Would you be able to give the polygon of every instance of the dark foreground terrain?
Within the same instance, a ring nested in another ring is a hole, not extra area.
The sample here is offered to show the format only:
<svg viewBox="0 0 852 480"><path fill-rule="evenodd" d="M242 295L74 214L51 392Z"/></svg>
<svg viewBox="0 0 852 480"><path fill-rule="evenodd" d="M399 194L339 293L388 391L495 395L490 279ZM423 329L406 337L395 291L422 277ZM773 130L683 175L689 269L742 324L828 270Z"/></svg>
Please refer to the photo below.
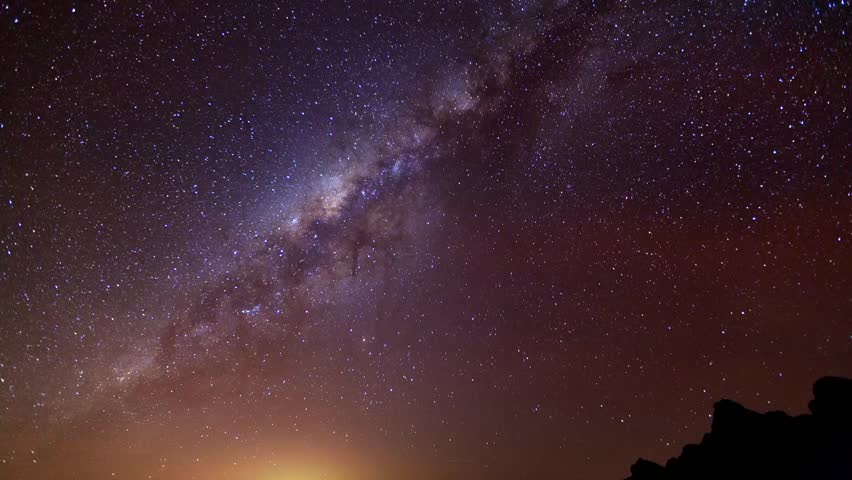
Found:
<svg viewBox="0 0 852 480"><path fill-rule="evenodd" d="M852 479L852 379L836 377L825 377L818 380L813 387L814 398L809 404L810 414L792 417L783 412L771 412L763 414L750 410L731 400L721 400L715 404L711 432L704 435L700 444L691 444L684 447L680 456L668 460L664 466L640 458L631 468L631 480L690 479Z"/></svg>

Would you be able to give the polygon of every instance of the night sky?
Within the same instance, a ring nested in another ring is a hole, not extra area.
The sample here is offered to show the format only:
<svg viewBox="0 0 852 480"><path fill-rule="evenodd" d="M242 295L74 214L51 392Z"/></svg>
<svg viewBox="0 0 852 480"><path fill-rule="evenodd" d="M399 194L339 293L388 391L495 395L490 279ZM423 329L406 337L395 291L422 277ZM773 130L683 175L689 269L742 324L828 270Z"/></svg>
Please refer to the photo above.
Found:
<svg viewBox="0 0 852 480"><path fill-rule="evenodd" d="M625 2L538 0L222 2L27 2L0 4L0 479L321 480L548 480L624 478L638 456L663 461L709 430L713 402L730 397L755 410L805 413L813 380L826 374L852 376L852 163L850 8L849 1Z"/></svg>

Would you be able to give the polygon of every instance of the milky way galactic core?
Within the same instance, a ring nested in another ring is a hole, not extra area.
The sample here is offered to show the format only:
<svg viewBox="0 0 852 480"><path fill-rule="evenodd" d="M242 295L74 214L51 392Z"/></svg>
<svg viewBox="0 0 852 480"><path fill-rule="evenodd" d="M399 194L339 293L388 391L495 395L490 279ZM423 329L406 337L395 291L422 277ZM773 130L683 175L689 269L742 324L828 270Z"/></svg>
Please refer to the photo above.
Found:
<svg viewBox="0 0 852 480"><path fill-rule="evenodd" d="M622 479L637 456L662 461L707 432L714 401L730 397L757 411L805 412L811 383L822 375L852 375L852 167L850 163L850 7L848 2L589 2L522 0L397 2L370 1L113 3L13 2L0 5L0 475L12 479L568 479Z"/></svg>

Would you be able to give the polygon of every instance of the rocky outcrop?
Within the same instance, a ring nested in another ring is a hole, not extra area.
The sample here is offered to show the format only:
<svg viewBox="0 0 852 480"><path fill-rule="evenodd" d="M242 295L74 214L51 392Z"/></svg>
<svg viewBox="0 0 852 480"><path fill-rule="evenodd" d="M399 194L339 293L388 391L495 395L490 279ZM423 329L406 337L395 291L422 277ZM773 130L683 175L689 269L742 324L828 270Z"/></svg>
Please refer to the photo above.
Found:
<svg viewBox="0 0 852 480"><path fill-rule="evenodd" d="M763 414L750 410L731 400L721 400L715 404L711 432L704 435L700 444L691 444L684 447L680 456L671 459L663 466L640 458L631 468L629 480L734 479L825 479L852 480L852 379L836 377L823 377L816 382L813 389L814 399L808 404L811 414L792 417L783 412L771 412Z"/></svg>

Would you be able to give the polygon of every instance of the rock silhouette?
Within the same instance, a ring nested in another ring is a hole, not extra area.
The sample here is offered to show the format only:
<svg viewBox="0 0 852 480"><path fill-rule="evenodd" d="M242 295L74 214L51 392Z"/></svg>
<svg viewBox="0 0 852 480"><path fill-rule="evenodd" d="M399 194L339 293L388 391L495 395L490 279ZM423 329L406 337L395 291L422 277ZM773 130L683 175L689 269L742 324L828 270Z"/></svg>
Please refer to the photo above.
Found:
<svg viewBox="0 0 852 480"><path fill-rule="evenodd" d="M730 479L852 479L852 379L837 377L822 377L813 386L814 399L808 404L811 414L792 417L783 412L771 412L763 414L750 410L731 400L721 400L715 404L711 432L704 435L700 444L687 444L679 457L672 458L663 466L641 458L631 467L631 480Z"/></svg>

